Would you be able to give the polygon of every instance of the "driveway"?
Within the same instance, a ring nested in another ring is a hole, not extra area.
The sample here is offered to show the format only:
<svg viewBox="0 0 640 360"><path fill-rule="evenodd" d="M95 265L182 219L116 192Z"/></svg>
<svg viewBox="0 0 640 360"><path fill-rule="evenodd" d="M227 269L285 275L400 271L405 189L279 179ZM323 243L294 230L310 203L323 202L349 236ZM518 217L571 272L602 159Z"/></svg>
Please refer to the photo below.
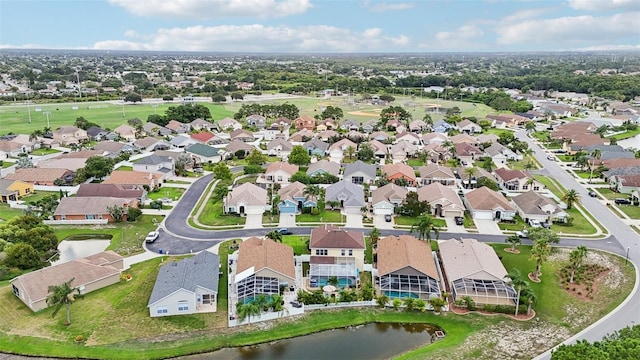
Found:
<svg viewBox="0 0 640 360"><path fill-rule="evenodd" d="M466 228L462 225L457 225L454 218L449 217L445 217L444 219L446 223L447 228L447 232L458 233L465 233L467 232Z"/></svg>
<svg viewBox="0 0 640 360"><path fill-rule="evenodd" d="M246 217L246 222L244 228L245 229L255 229L262 228L262 214L247 214Z"/></svg>
<svg viewBox="0 0 640 360"><path fill-rule="evenodd" d="M386 216L382 214L377 214L376 216L374 213L373 218L373 222L374 226L378 229L393 229L394 227L394 222L386 222L384 218Z"/></svg>
<svg viewBox="0 0 640 360"><path fill-rule="evenodd" d="M279 218L279 222L278 227L283 228L291 228L296 226L296 219L295 214L284 213L280 213Z"/></svg>
<svg viewBox="0 0 640 360"><path fill-rule="evenodd" d="M345 214L346 216L346 222L345 227L350 228L363 228L362 214Z"/></svg>
<svg viewBox="0 0 640 360"><path fill-rule="evenodd" d="M499 228L496 222L493 220L474 219L474 221L479 232L483 234L502 235L502 231Z"/></svg>

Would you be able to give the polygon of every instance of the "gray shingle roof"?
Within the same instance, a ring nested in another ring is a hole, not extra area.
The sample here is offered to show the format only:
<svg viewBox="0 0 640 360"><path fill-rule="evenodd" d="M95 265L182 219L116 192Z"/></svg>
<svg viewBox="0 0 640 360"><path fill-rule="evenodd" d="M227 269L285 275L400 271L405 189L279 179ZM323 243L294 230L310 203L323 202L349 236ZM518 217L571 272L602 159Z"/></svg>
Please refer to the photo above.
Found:
<svg viewBox="0 0 640 360"><path fill-rule="evenodd" d="M344 206L365 206L365 202L364 198L363 189L359 186L348 181L344 180L333 184L326 188L326 194L325 199L328 201L342 201Z"/></svg>
<svg viewBox="0 0 640 360"><path fill-rule="evenodd" d="M195 256L175 262L170 262L162 267L159 272L148 304L150 306L174 292L181 289L194 292L197 287L202 287L216 293L218 292L219 266L220 259L218 255L205 251L203 251Z"/></svg>
<svg viewBox="0 0 640 360"><path fill-rule="evenodd" d="M373 179L376 177L376 165L367 164L359 160L355 162L346 165L344 171L344 177L347 178L351 175L357 172L362 172L368 176Z"/></svg>
<svg viewBox="0 0 640 360"><path fill-rule="evenodd" d="M167 162L172 162L172 158L166 156L150 155L139 160L135 161L135 164L146 165L156 165L161 164Z"/></svg>

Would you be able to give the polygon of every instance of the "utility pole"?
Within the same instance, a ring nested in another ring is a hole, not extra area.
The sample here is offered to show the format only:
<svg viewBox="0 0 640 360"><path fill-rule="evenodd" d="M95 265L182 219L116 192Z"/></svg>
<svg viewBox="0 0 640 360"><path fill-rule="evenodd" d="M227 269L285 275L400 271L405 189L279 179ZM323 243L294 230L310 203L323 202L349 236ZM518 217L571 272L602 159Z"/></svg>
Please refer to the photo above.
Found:
<svg viewBox="0 0 640 360"><path fill-rule="evenodd" d="M79 73L77 69L76 70L76 74L78 86L79 98L82 99L81 85L79 77Z"/></svg>
<svg viewBox="0 0 640 360"><path fill-rule="evenodd" d="M50 121L49 116L51 113L50 111L46 111L42 113L45 115L46 115L47 123L47 127L50 128Z"/></svg>

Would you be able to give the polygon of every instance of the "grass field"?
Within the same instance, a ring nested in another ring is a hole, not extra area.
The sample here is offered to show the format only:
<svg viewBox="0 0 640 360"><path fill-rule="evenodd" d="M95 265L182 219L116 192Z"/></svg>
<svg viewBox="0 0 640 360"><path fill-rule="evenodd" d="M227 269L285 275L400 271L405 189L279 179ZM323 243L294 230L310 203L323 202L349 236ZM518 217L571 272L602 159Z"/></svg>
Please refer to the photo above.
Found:
<svg viewBox="0 0 640 360"><path fill-rule="evenodd" d="M310 250L308 248L308 244L309 236L289 235L284 235L282 238L282 243L288 245L292 247L295 255L310 254Z"/></svg>
<svg viewBox="0 0 640 360"><path fill-rule="evenodd" d="M29 154L36 156L40 156L58 153L61 151L54 149L41 148L33 151Z"/></svg>
<svg viewBox="0 0 640 360"><path fill-rule="evenodd" d="M415 217L403 216L399 216L399 215L394 217L394 223L397 225L407 226L411 226L415 224L416 222L417 221ZM433 217L433 221L434 225L440 228L446 228L446 222L444 219L434 218Z"/></svg>
<svg viewBox="0 0 640 360"><path fill-rule="evenodd" d="M0 222L3 221L7 221L16 216L19 216L23 214L23 211L19 209L14 209L10 208L8 204L0 204Z"/></svg>
<svg viewBox="0 0 640 360"><path fill-rule="evenodd" d="M21 198L21 200L27 202L25 203L36 202L48 196L53 195L59 196L59 192L41 191L36 191L30 195Z"/></svg>
<svg viewBox="0 0 640 360"><path fill-rule="evenodd" d="M168 198L174 200L178 200L186 190L182 188L166 187L162 187L157 191L148 192L147 197L152 200L157 200L161 198Z"/></svg>
<svg viewBox="0 0 640 360"><path fill-rule="evenodd" d="M204 208L200 215L199 220L203 225L216 226L243 225L246 223L246 219L247 218L233 215L228 215L223 213L222 202L214 202L210 200L204 204Z"/></svg>
<svg viewBox="0 0 640 360"><path fill-rule="evenodd" d="M300 214L296 215L296 222L303 222L318 223L322 222L337 223L343 222L343 218L339 210L326 210L316 215L306 214Z"/></svg>

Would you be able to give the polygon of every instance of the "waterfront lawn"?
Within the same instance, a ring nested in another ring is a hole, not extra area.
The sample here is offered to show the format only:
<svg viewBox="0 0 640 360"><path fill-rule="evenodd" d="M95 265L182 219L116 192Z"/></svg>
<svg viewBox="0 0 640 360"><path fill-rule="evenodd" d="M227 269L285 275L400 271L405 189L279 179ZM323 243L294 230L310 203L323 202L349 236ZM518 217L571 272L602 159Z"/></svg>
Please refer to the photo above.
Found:
<svg viewBox="0 0 640 360"><path fill-rule="evenodd" d="M282 238L282 243L288 245L292 247L295 255L311 254L308 246L309 236L291 235L284 235Z"/></svg>
<svg viewBox="0 0 640 360"><path fill-rule="evenodd" d="M203 211L200 215L199 220L201 224L205 225L216 226L220 226L243 225L246 223L246 218L240 216L225 214L223 212L223 205L221 201L214 202L210 199L205 202Z"/></svg>
<svg viewBox="0 0 640 360"><path fill-rule="evenodd" d="M157 200L163 198L168 198L172 200L178 200L186 190L182 188L168 187L163 187L155 191L149 192L147 195L148 199L153 200Z"/></svg>
<svg viewBox="0 0 640 360"><path fill-rule="evenodd" d="M343 223L343 217L340 212L340 210L325 210L316 215L308 214L300 214L296 215L296 222L319 223Z"/></svg>

